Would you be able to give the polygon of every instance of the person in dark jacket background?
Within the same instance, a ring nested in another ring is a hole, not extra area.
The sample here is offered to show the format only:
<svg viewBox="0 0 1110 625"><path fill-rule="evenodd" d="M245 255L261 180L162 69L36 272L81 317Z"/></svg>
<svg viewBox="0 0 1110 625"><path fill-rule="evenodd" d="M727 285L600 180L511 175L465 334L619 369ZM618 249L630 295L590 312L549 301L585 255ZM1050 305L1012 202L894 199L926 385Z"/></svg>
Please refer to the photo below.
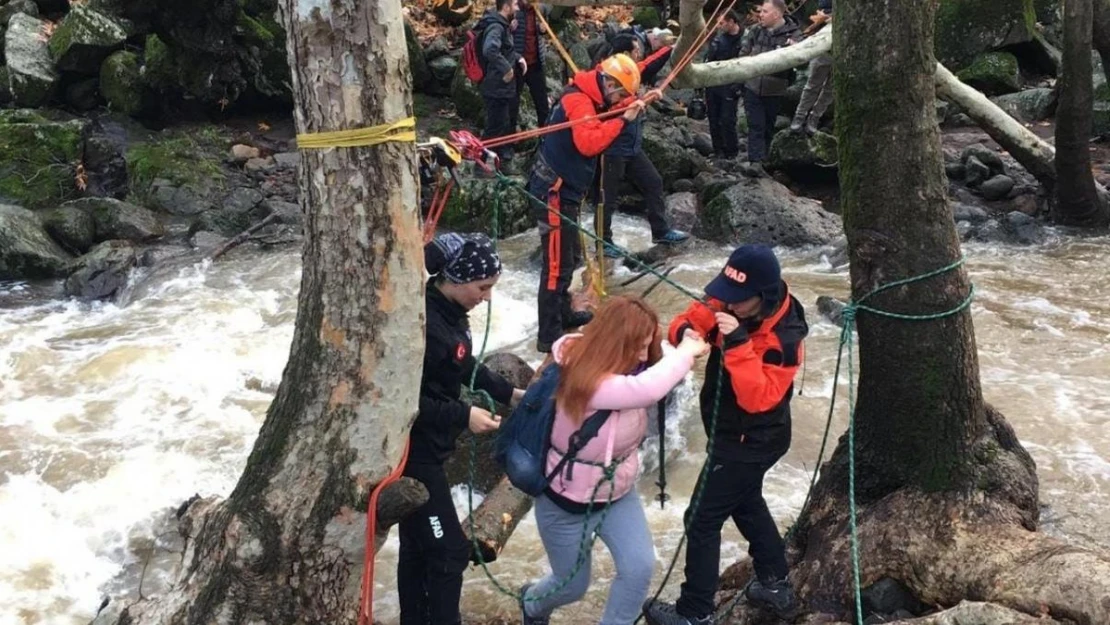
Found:
<svg viewBox="0 0 1110 625"><path fill-rule="evenodd" d="M738 103L743 83L737 83L706 88L706 103L714 156L723 159L733 159L739 155L739 145L737 121ZM740 54L743 31L741 17L733 10L729 10L723 19L718 33L710 45L705 57L705 62L722 61L737 58Z"/></svg>
<svg viewBox="0 0 1110 625"><path fill-rule="evenodd" d="M628 55L618 54L606 59L595 69L577 73L560 98L551 115L550 124L587 120L544 136L539 146L527 188L529 194L547 204L535 212L539 228L543 258L537 299L538 319L537 352L550 352L552 345L566 330L584 325L593 318L589 311L572 311L569 291L579 250L579 235L575 228L564 223L564 219L578 223L580 204L595 181L597 157L616 139L625 125L636 120L643 111L644 102L636 100L619 116L604 120L588 119L636 95L640 85L640 70Z"/></svg>
<svg viewBox="0 0 1110 625"><path fill-rule="evenodd" d="M696 302L672 321L668 336L676 346L690 332L709 340L712 347L700 396L701 415L707 434L711 426L718 385L720 394L713 448L708 450L710 466L696 513L689 507L684 518L688 528L684 583L676 604L648 601L643 610L649 625L707 625L714 622L715 596L719 580L721 528L730 517L748 542L756 576L744 592L749 600L775 612L780 618L789 620L797 604L789 579L784 544L762 494L764 476L788 450L791 442L791 405L794 379L804 359L803 341L809 332L803 308L782 279L779 262L770 248L760 245L744 245L734 250L720 274L705 287L710 305Z"/></svg>
<svg viewBox="0 0 1110 625"><path fill-rule="evenodd" d="M511 24L516 12L516 0L497 0L495 7L488 9L474 28L479 33L481 58L484 75L478 89L485 105L486 121L482 139L490 139L514 133L513 122L518 105L517 77L527 73L527 63L515 50ZM509 165L514 155L514 150L510 144L495 149L505 167Z"/></svg>
<svg viewBox="0 0 1110 625"><path fill-rule="evenodd" d="M809 64L807 81L802 93L801 98L790 128L794 133L804 129L810 135L816 133L821 119L834 97L832 80L833 62L832 54L824 54L812 60ZM818 11L811 18L813 25L810 30L816 32L832 21L833 0L818 0Z"/></svg>
<svg viewBox="0 0 1110 625"><path fill-rule="evenodd" d="M627 177L643 198L643 207L651 229L653 244L677 244L687 240L689 235L681 231L672 229L666 216L663 179L642 147L644 116L626 123L619 136L602 156L603 221L603 238L605 242L605 256L618 259L624 251L613 241L612 218L619 205L619 188ZM646 47L651 45L648 37L632 33L622 33L613 39L612 53L626 53L636 62L641 72L641 86L652 86L661 70L670 58L672 46L663 46L653 52Z"/></svg>
<svg viewBox="0 0 1110 625"><path fill-rule="evenodd" d="M749 131L748 144L749 162L758 167L768 155L775 129L775 122L788 87L790 72L752 78L744 84L744 104ZM753 56L791 45L802 37L797 24L791 16L786 15L786 7L783 0L767 0L760 6L760 21L745 32L741 46L740 56Z"/></svg>
<svg viewBox="0 0 1110 625"><path fill-rule="evenodd" d="M411 429L409 454L403 475L420 481L428 489L429 501L399 523L398 589L401 625L455 625L460 623L459 605L463 574L470 559L471 545L465 537L454 506L443 465L455 449L456 438L467 428L478 434L497 430L500 422L484 408L461 401L459 393L477 367L476 386L488 392L496 401L506 404L518 401L525 393L475 360L473 353L467 312L489 299L501 272L501 261L490 240L484 234L442 234L425 246L425 262L429 272L435 274L426 287L426 342L418 414Z"/></svg>
<svg viewBox="0 0 1110 625"><path fill-rule="evenodd" d="M515 19L516 27L513 32L514 42L514 49L525 61L526 71L518 77L516 84L517 96L516 105L513 110L512 128L514 132L518 130L520 99L524 86L528 87L537 116L537 126L541 127L546 126L550 111L546 79L544 72L543 56L544 52L544 30L537 13L546 18L550 11L548 7L532 0L518 0L519 6Z"/></svg>

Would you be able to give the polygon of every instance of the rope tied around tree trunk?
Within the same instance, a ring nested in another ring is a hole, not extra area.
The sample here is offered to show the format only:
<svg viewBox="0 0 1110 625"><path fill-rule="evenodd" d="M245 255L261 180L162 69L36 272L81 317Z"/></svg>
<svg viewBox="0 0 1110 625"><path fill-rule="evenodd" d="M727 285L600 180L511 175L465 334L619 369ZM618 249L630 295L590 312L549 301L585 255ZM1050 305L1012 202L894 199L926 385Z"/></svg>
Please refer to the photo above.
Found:
<svg viewBox="0 0 1110 625"><path fill-rule="evenodd" d="M416 142L416 122L415 117L409 117L400 121L368 127L334 131L296 134L297 149L316 149L362 147L367 147L389 142Z"/></svg>

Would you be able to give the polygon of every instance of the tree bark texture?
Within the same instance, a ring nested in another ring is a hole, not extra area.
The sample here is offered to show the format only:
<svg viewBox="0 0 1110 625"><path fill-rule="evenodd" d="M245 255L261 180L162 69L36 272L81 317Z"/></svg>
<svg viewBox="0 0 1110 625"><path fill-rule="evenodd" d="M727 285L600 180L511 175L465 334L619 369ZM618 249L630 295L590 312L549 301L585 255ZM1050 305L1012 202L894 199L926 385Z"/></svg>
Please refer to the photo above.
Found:
<svg viewBox="0 0 1110 625"><path fill-rule="evenodd" d="M166 597L130 608L125 616L135 623L354 623L357 617L361 570L365 549L366 508L370 492L399 462L417 406L423 347L423 266L415 146L410 143L387 143L370 147L302 151L301 186L306 222L298 313L288 365L240 481L226 501L191 506L184 523L189 539L178 587ZM399 121L412 115L410 76L399 0L336 1L284 0L280 8L293 74L296 125L301 134L368 127ZM383 522L394 522L421 502L420 490L400 482L382 502Z"/></svg>
<svg viewBox="0 0 1110 625"><path fill-rule="evenodd" d="M1059 101L1057 106L1056 145L1057 150L1056 167L1059 182L1056 189L1055 219L1061 223L1080 226L1101 226L1110 222L1110 208L1098 192L1091 168L1089 141L1093 122L1093 92L1091 60L1093 7L1092 0L1066 0L1063 4L1064 19L1063 48L1063 65L1058 85Z"/></svg>
<svg viewBox="0 0 1110 625"><path fill-rule="evenodd" d="M495 561L520 522L532 507L533 499L525 493L513 487L508 478L504 476L495 488L488 493L479 506L475 508L472 516L463 521L463 529L467 536L475 538L483 560L488 563ZM473 535L471 531L471 523L473 523Z"/></svg>

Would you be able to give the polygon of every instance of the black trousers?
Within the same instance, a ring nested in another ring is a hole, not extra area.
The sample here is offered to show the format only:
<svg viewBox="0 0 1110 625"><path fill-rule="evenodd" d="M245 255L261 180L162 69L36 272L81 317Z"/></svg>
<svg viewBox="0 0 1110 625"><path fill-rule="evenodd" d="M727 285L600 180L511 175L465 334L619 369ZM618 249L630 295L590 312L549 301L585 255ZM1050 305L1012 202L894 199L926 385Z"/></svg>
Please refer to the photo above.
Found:
<svg viewBox="0 0 1110 625"><path fill-rule="evenodd" d="M564 321L571 314L571 297L569 291L580 252L579 234L574 225L564 222L560 214L578 223L581 197L558 184L553 193L552 188L541 176L533 176L527 190L535 197L547 203L548 208L535 211L541 237L542 263L537 300L538 316L538 342L548 346L563 335Z"/></svg>
<svg viewBox="0 0 1110 625"><path fill-rule="evenodd" d="M741 533L748 542L757 577L762 580L785 578L788 573L784 544L762 494L764 476L777 460L761 463L749 463L714 459L706 478L707 482L695 517L691 518L691 509L686 510L686 521L689 525L685 569L685 581L676 608L685 616L699 618L712 613L714 609L714 598L719 580L721 532L725 520L731 517Z"/></svg>
<svg viewBox="0 0 1110 625"><path fill-rule="evenodd" d="M515 117L517 113L520 99L516 97L508 98L492 98L483 96L485 106L486 118L485 128L481 138L488 139L509 135L515 132ZM511 160L515 153L511 143L494 149L503 161Z"/></svg>
<svg viewBox="0 0 1110 625"><path fill-rule="evenodd" d="M749 162L762 162L768 156L775 131L775 122L782 103L783 97L779 96L759 96L749 90L745 90L744 95L745 109L749 131L748 148Z"/></svg>
<svg viewBox="0 0 1110 625"><path fill-rule="evenodd" d="M738 112L738 100L734 97L726 97L725 95L707 91L707 111L714 154L728 158L733 158L739 154L739 146L737 122Z"/></svg>
<svg viewBox="0 0 1110 625"><path fill-rule="evenodd" d="M664 188L661 176L652 162L642 150L630 157L606 155L602 157L603 165L604 215L604 239L608 242L612 242L612 217L619 205L619 190L621 182L627 177L644 198L644 209L651 228L653 238L662 237L669 231L670 227L666 217L664 197Z"/></svg>
<svg viewBox="0 0 1110 625"><path fill-rule="evenodd" d="M459 605L462 590L463 574L468 564L472 546L464 534L455 509L442 465L408 462L403 474L423 482L429 493L429 501L399 523L399 549L397 577L401 625L459 625L461 621Z"/></svg>
<svg viewBox="0 0 1110 625"><path fill-rule="evenodd" d="M513 131L516 132L519 128L519 115L520 99L524 86L528 86L537 116L538 127L543 127L547 125L550 109L549 105L546 79L541 67L529 65L528 70L522 77L518 76L516 80L517 92L517 99L513 117Z"/></svg>

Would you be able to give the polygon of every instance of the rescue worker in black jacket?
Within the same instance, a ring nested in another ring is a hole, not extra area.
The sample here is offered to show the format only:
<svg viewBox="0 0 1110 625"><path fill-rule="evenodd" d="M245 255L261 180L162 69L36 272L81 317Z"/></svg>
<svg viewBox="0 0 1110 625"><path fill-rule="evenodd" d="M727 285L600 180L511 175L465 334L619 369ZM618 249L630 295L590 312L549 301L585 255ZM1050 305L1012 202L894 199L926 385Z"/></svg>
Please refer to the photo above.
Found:
<svg viewBox="0 0 1110 625"><path fill-rule="evenodd" d="M410 451L403 475L420 481L428 489L429 501L399 523L398 589L401 625L454 625L461 624L459 606L464 571L470 559L471 545L463 533L442 465L454 451L457 437L467 428L478 434L498 430L499 420L484 408L461 401L459 393L477 367L476 386L506 405L519 400L525 392L477 362L473 355L468 312L489 298L501 272L501 261L490 240L484 234L442 234L425 247L425 261L429 272L435 274L426 287L426 343L418 413L410 434Z"/></svg>
<svg viewBox="0 0 1110 625"><path fill-rule="evenodd" d="M804 340L809 331L803 308L782 279L780 265L771 248L748 243L735 250L718 276L707 285L708 304L696 301L671 322L668 339L676 345L691 331L713 344L700 397L701 416L708 435L714 424L713 447L708 450L710 467L703 480L700 502L686 510L687 538L685 578L676 604L648 600L643 609L648 625L714 625L715 594L719 583L721 529L730 517L749 544L756 577L744 591L749 601L771 610L784 620L790 620L797 604L789 578L784 543L763 496L764 476L790 448L792 433L791 404L795 378L804 359Z"/></svg>
<svg viewBox="0 0 1110 625"><path fill-rule="evenodd" d="M737 121L739 100L742 89L742 82L706 88L707 117L709 121L714 157L721 159L735 159L739 153L738 125ZM740 16L733 10L729 10L723 19L718 33L710 45L705 58L705 62L722 61L737 58L740 53L743 30Z"/></svg>
<svg viewBox="0 0 1110 625"><path fill-rule="evenodd" d="M480 33L480 60L485 73L478 89L485 105L486 121L482 139L490 139L513 134L519 99L516 77L524 77L527 71L527 64L524 59L515 49L511 21L515 16L517 8L516 0L497 0L495 7L487 10L474 28ZM495 149L503 166L508 167L514 155L512 143Z"/></svg>

